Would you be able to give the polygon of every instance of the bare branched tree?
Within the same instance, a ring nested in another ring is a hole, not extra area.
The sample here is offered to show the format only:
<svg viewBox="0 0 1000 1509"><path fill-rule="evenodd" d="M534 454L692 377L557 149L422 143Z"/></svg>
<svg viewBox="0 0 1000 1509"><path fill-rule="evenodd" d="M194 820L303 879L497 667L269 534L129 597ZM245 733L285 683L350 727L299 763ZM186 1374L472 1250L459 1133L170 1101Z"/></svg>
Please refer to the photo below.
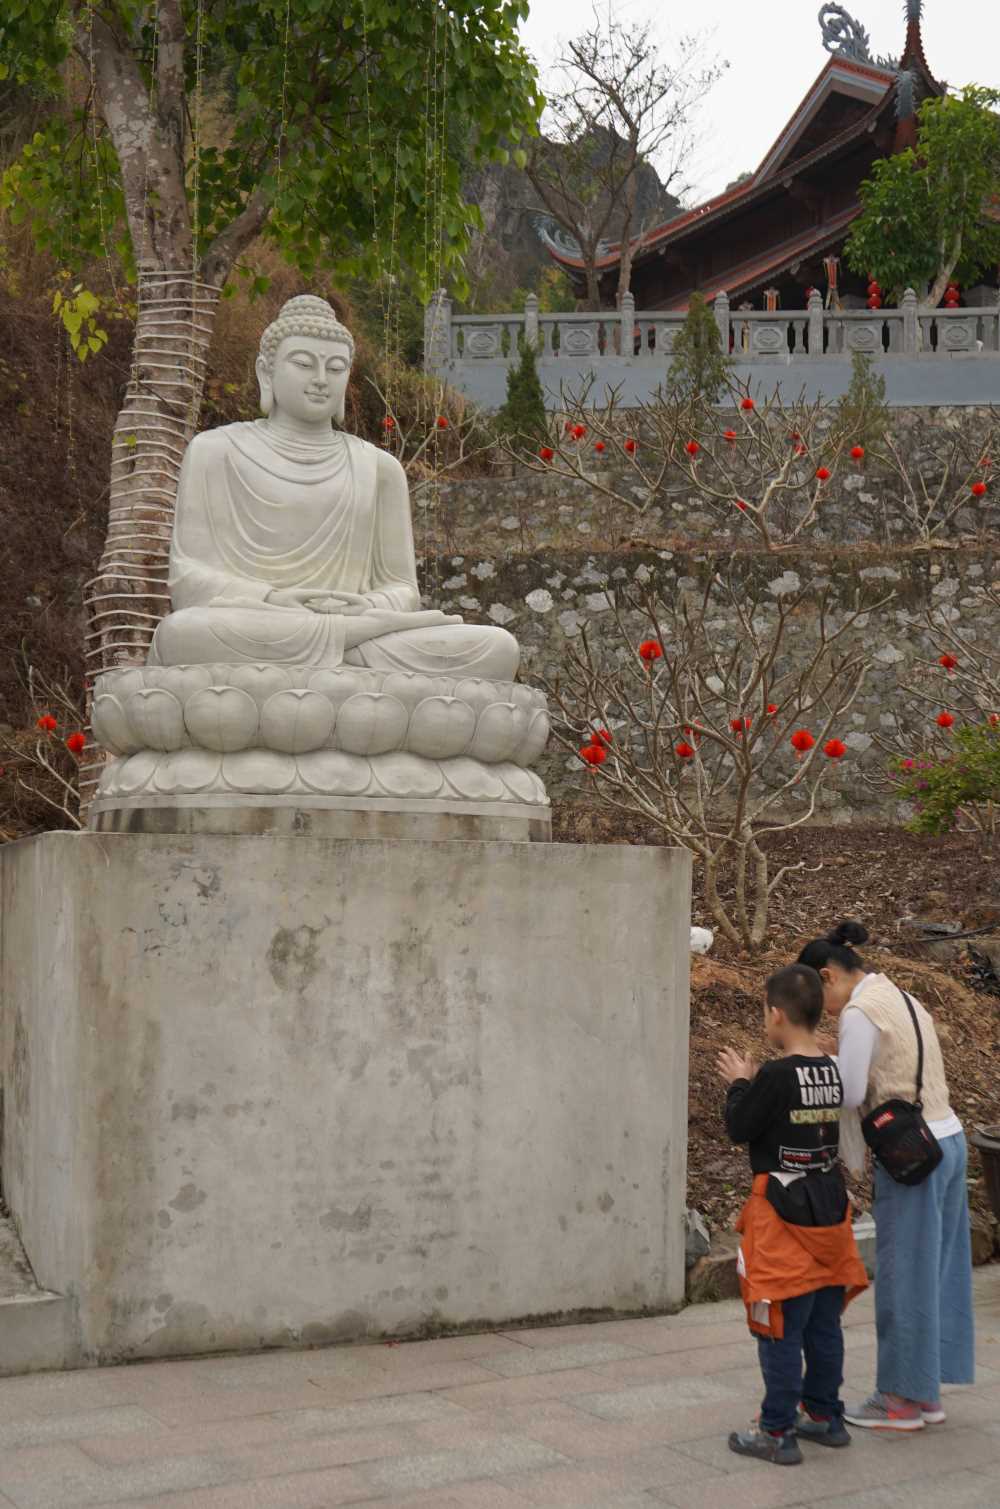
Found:
<svg viewBox="0 0 1000 1509"><path fill-rule="evenodd" d="M713 574L700 594L684 592L669 599L651 587L610 592L610 615L597 643L584 631L570 648L561 676L545 685L556 710L555 736L567 751L579 754L600 801L657 827L668 840L689 849L701 863L702 898L713 921L727 939L750 950L765 944L770 901L787 876L806 862L771 870L767 837L808 823L815 814L818 791L829 769L850 752L838 734L861 689L869 665L853 634L863 616L886 606L890 598L838 608L827 593L807 585L776 597L753 591L735 577ZM732 895L719 890L723 870L732 878Z"/></svg>
<svg viewBox="0 0 1000 1509"><path fill-rule="evenodd" d="M529 153L526 171L543 207L580 248L585 269L588 307L600 308L598 263L601 244L614 237L621 245L618 299L629 289L636 239L643 230L637 212L641 170L648 165L656 169L663 187L678 194L685 188L683 163L689 157L697 109L726 66L706 57L703 37L682 36L671 58L664 54L650 24L630 26L595 12L591 28L568 42L547 91L548 107L541 136Z"/></svg>

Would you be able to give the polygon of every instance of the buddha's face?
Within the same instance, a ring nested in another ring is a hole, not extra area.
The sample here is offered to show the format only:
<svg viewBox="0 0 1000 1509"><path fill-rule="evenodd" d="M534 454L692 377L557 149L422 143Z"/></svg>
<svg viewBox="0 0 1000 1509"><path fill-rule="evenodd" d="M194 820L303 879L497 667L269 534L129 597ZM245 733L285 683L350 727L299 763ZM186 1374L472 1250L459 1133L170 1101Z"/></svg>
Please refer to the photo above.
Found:
<svg viewBox="0 0 1000 1509"><path fill-rule="evenodd" d="M275 411L297 422L328 427L332 418L343 419L346 392L351 363L349 348L344 343L311 336L290 336L281 341L269 371L259 359L257 369L261 387L262 405L266 413Z"/></svg>

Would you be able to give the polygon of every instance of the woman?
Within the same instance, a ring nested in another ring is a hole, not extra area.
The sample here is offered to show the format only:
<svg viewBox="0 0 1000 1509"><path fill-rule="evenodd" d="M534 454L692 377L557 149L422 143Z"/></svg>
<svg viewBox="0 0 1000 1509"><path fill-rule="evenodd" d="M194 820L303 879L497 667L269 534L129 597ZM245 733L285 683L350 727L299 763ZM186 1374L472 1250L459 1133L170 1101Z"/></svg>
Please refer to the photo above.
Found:
<svg viewBox="0 0 1000 1509"><path fill-rule="evenodd" d="M962 1126L951 1108L940 1046L933 1020L922 1006L914 1002L924 1044L923 1113L943 1152L942 1162L924 1182L915 1186L899 1185L876 1163L875 1173L876 1271L875 1288L878 1340L877 1390L864 1404L846 1410L845 1419L859 1427L911 1431L944 1421L940 1384L971 1384L975 1377L970 1231L966 1178L967 1148ZM870 973L854 947L869 940L864 927L846 921L824 937L807 944L798 960L817 969L824 984L824 1007L839 1023L838 1058L846 1108L859 1108L861 1116L889 1099L915 1100L918 1044L903 994L885 975ZM852 1171L863 1171L865 1151L858 1113L847 1109L842 1126L841 1151Z"/></svg>

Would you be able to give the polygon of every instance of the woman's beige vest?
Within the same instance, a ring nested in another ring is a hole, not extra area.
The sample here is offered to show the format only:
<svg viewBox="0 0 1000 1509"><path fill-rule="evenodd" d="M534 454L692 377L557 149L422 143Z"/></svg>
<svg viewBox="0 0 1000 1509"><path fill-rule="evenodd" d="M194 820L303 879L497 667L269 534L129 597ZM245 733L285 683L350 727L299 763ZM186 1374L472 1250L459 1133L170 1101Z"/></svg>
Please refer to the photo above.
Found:
<svg viewBox="0 0 1000 1509"><path fill-rule="evenodd" d="M850 1005L862 1012L880 1031L870 1071L866 1100L861 1110L862 1116L889 1099L913 1101L915 1096L918 1052L916 1034L901 991L885 975L876 975ZM924 1118L929 1121L945 1120L951 1112L948 1090L940 1045L933 1020L923 1006L912 997L924 1043L923 1089L922 1096Z"/></svg>

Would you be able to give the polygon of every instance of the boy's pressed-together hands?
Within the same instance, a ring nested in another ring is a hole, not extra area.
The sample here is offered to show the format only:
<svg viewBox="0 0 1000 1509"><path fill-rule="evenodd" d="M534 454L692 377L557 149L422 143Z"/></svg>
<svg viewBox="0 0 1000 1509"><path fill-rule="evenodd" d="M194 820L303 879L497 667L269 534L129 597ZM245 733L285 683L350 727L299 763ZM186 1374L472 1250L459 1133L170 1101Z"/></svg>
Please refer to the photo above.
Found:
<svg viewBox="0 0 1000 1509"><path fill-rule="evenodd" d="M732 1048L725 1048L717 1055L716 1066L721 1078L729 1085L740 1079L753 1080L758 1071L758 1066L752 1055L742 1055Z"/></svg>

